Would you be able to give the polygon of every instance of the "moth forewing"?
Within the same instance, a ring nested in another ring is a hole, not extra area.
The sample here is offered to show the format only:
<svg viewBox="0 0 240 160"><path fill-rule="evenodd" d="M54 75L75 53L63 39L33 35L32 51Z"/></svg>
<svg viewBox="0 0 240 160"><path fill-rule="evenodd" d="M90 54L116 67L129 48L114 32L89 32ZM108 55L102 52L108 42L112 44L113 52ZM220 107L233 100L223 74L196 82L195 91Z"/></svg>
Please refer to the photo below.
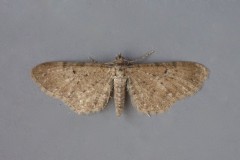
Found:
<svg viewBox="0 0 240 160"><path fill-rule="evenodd" d="M208 69L202 65L197 63L191 62L165 62L167 63L143 64L134 65L127 69L126 74L129 78L128 84L128 88L130 95L132 101L135 107L140 111L148 115L164 112L174 103L179 100L192 95L198 91L202 86L204 82L208 76Z"/></svg>
<svg viewBox="0 0 240 160"><path fill-rule="evenodd" d="M33 68L32 73L33 78L41 88L44 91L51 96L59 99L66 103L73 110L79 114L86 114L99 111L103 109L107 104L109 100L111 91L113 87L112 78L113 70L107 66L103 64L89 63L61 62L47 62L39 65Z"/></svg>

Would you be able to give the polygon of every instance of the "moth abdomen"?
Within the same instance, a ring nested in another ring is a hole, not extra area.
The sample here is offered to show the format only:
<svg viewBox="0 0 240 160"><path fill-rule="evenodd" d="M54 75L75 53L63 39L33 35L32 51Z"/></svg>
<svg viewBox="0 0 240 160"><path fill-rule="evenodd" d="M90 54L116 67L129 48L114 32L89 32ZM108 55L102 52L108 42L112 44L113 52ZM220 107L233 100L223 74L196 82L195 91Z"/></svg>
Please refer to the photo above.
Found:
<svg viewBox="0 0 240 160"><path fill-rule="evenodd" d="M122 114L125 101L126 89L126 84L127 78L123 78L122 77L118 78L114 78L114 99L116 110L116 115L119 116Z"/></svg>

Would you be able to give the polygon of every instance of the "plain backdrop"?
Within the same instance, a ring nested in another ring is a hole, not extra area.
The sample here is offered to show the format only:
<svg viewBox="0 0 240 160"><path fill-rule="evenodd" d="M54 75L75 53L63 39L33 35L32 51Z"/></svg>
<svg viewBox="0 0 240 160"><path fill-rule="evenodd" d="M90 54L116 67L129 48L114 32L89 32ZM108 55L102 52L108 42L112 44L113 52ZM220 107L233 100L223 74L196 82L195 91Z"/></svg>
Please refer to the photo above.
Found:
<svg viewBox="0 0 240 160"><path fill-rule="evenodd" d="M102 160L128 160L162 159L167 160L185 160L189 159L200 160L237 160L240 156L240 93L240 72L240 0L104 0L0 0L0 159L5 160L91 160L95 159ZM133 109L128 96L123 115L119 119L115 115L115 108L112 100L104 111L88 116L80 116L76 114L60 101L46 96L31 79L30 74L31 68L40 63L47 61L88 61L89 56L101 62L112 61L120 51L125 57L132 59L139 57L149 50L156 50L154 54L143 63L167 61L195 61L203 64L210 69L211 73L202 90L195 95L177 103L166 113L150 117L145 116Z"/></svg>

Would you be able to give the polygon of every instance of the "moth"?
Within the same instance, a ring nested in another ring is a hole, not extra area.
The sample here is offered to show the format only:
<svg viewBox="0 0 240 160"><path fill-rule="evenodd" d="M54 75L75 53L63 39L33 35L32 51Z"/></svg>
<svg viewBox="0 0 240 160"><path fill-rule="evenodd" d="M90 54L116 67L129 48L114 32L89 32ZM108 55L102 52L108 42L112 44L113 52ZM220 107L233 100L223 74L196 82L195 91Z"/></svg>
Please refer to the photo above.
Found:
<svg viewBox="0 0 240 160"><path fill-rule="evenodd" d="M125 58L119 53L112 62L105 63L101 63L94 61L86 63L76 62L48 62L40 64L33 68L31 74L33 79L47 95L60 99L74 111L79 114L87 114L100 111L105 108L113 92L116 111L116 115L120 116L123 111L126 93L128 90L133 106L137 107L137 110L149 116L153 114L161 113L167 111L169 107L177 101L194 94L202 87L203 83L207 78L209 73L208 69L204 65L197 63L180 61L144 64L140 64ZM152 53L149 53L145 56L148 56Z"/></svg>

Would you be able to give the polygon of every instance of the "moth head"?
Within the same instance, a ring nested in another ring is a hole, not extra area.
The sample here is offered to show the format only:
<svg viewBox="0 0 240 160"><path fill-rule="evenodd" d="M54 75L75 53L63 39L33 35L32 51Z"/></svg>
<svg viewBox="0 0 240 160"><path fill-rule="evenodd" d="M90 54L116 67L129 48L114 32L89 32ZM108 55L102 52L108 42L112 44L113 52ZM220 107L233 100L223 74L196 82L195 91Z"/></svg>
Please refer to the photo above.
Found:
<svg viewBox="0 0 240 160"><path fill-rule="evenodd" d="M117 64L123 64L127 61L121 54L120 52L116 57L114 63Z"/></svg>

